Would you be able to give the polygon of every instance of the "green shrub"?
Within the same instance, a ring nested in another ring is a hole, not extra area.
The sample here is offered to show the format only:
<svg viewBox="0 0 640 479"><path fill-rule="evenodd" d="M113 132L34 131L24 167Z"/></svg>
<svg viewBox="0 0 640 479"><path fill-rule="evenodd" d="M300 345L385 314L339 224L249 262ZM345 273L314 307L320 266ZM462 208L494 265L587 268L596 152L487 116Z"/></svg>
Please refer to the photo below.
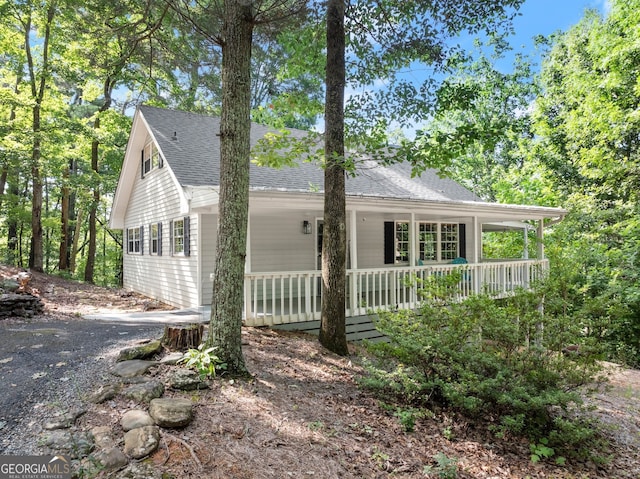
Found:
<svg viewBox="0 0 640 479"><path fill-rule="evenodd" d="M419 310L393 313L380 313L376 321L377 328L391 339L390 343L370 345L375 358L364 362L368 373L361 381L367 386L412 407L444 406L475 418L494 418L492 428L498 434L516 433L532 439L549 438L549 447L578 450L578 445L596 433L589 425L568 419L568 411L581 406L580 387L591 382L598 368L596 361L587 354L566 356L560 351L576 337L570 319L546 318L538 307L539 299L535 294L522 291L507 299L498 300L485 296L476 296L460 302L446 302L438 295L436 301L426 301ZM562 334L560 340L547 330Z"/></svg>

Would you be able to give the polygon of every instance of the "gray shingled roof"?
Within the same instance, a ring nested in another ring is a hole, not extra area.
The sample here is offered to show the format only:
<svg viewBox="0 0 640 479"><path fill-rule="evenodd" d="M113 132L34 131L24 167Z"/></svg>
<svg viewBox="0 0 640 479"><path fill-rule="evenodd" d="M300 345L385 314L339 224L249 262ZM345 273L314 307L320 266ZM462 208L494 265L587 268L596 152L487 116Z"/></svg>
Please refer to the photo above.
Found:
<svg viewBox="0 0 640 479"><path fill-rule="evenodd" d="M220 164L219 139L220 119L212 116L146 106L140 106L140 111L149 126L161 152L182 186L214 186L219 184ZM409 164L400 164L384 167L370 161L359 162L357 176L347 179L346 185L347 195L386 198L398 198L434 201L482 201L480 198L453 180L440 178L434 170L426 170L420 177L412 178ZM250 185L253 190L306 191L323 191L323 171L317 166L307 162L300 162L299 166L276 169L251 164ZM270 130L266 127L252 123L251 140L252 146ZM302 131L294 130L290 133L295 136L305 135ZM177 140L172 139L175 133Z"/></svg>

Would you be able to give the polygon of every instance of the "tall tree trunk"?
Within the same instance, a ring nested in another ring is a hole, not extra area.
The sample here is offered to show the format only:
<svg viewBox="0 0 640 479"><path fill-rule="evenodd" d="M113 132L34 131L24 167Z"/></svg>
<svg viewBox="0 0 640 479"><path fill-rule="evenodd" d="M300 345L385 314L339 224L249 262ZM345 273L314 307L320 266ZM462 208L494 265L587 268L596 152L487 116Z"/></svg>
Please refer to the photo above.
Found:
<svg viewBox="0 0 640 479"><path fill-rule="evenodd" d="M94 139L92 143L91 162L91 167L94 174L95 181L93 191L93 200L89 212L89 240L86 266L85 264L84 278L85 282L94 283L95 260L97 243L97 211L100 200L99 149L100 144L98 139ZM104 102L96 115L93 128L97 132L100 128L100 118L101 114L109 109L112 103L112 92L115 85L115 81L111 76L107 76L104 82L103 87Z"/></svg>
<svg viewBox="0 0 640 479"><path fill-rule="evenodd" d="M235 375L246 375L247 373L241 346L241 333L243 306L244 272L246 253L248 214L250 150L250 82L252 34L252 2L243 2L236 0L226 0L224 4L222 79L222 110L220 128L221 161L220 180L220 192L215 275L213 283L212 308L210 322L210 344L218 348L217 353L227 364L228 371Z"/></svg>
<svg viewBox="0 0 640 479"><path fill-rule="evenodd" d="M8 168L6 164L4 167L3 165L2 171L0 175L0 206L1 206L4 199L4 193L8 175Z"/></svg>
<svg viewBox="0 0 640 479"><path fill-rule="evenodd" d="M89 235L87 257L84 273L84 281L90 283L94 282L95 257L96 253L96 241L97 231L96 227L97 221L96 222L97 208L100 200L99 191L99 186L96 184L93 190L93 198L90 204L89 215ZM91 166L92 170L96 176L96 183L98 177L98 167L99 141L94 139L92 143ZM94 122L94 129L99 129L100 125L99 115Z"/></svg>
<svg viewBox="0 0 640 479"><path fill-rule="evenodd" d="M59 251L58 268L59 271L68 271L69 267L69 250L70 240L69 236L70 230L69 226L70 214L70 189L68 184L71 166L69 165L63 172L63 185L61 191L61 235Z"/></svg>
<svg viewBox="0 0 640 479"><path fill-rule="evenodd" d="M82 210L79 209L76 216L74 232L72 240L72 245L69 264L69 270L71 274L75 274L77 256L78 254L80 234L81 230L82 218Z"/></svg>
<svg viewBox="0 0 640 479"><path fill-rule="evenodd" d="M327 55L326 78L325 131L325 148L324 223L322 257L322 280L323 288L321 321L319 340L322 345L331 351L341 355L348 355L345 321L346 267L346 214L344 152L344 99L345 77L345 33L344 26L345 4L344 0L329 0L327 6Z"/></svg>
<svg viewBox="0 0 640 479"><path fill-rule="evenodd" d="M14 215L7 215L7 263L13 265L18 265L18 249L19 245L18 228L18 218ZM20 188L18 182L18 178L15 178L15 182L9 182L8 192L9 209L15 207L20 194Z"/></svg>
<svg viewBox="0 0 640 479"><path fill-rule="evenodd" d="M43 186L40 171L41 150L40 129L40 105L36 104L33 108L33 132L34 136L31 161L32 188L31 229L31 240L29 262L29 266L32 270L42 272L44 263L43 232L41 217L42 217L43 193Z"/></svg>
<svg viewBox="0 0 640 479"><path fill-rule="evenodd" d="M48 7L43 39L41 47L41 70L37 79L31 47L31 19L30 14L24 25L25 50L27 57L31 94L33 102L32 113L32 127L33 139L31 159L32 189L32 197L31 246L29 258L29 267L35 271L43 271L44 257L42 220L43 186L40 169L42 144L41 117L42 106L47 85L50 76L49 53L51 30L56 10L55 2L51 2Z"/></svg>

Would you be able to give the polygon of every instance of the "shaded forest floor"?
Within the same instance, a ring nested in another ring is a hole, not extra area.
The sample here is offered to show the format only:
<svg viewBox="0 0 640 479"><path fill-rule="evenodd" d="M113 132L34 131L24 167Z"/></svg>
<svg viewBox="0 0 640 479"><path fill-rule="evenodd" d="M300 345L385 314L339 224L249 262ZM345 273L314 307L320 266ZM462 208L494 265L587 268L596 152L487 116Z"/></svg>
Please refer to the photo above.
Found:
<svg viewBox="0 0 640 479"><path fill-rule="evenodd" d="M156 468L175 477L250 478L316 477L321 478L577 478L640 478L640 372L609 366L610 387L589 400L595 408L593 414L603 419L603 434L611 438L611 448L605 452L610 461L603 465L572 461L561 467L548 463L532 464L528 440L517 438L496 439L481 421L472 421L444 412L437 412L417 420L414 432L406 433L398 418L374 396L358 386L357 379L362 373L359 363L364 351L358 346L351 346L352 356L344 358L327 353L314 338L301 334L280 332L247 327L243 331L243 349L252 380L234 381L221 377L211 382L209 390L186 393L195 403L195 421L186 428L174 431L163 439L161 447L148 459ZM45 316L34 320L81 319L82 315L106 310L139 311L167 307L135 295L69 281L56 277L35 274L31 284L44 299L46 306ZM124 398L102 405L88 405L90 412L81 418L81 426L88 429L98 425L117 427L121 415L135 405ZM114 363L118 351L114 349L104 356L104 362ZM161 378L168 370L159 368L151 373ZM167 391L165 395L184 394ZM3 277L10 270L2 268Z"/></svg>

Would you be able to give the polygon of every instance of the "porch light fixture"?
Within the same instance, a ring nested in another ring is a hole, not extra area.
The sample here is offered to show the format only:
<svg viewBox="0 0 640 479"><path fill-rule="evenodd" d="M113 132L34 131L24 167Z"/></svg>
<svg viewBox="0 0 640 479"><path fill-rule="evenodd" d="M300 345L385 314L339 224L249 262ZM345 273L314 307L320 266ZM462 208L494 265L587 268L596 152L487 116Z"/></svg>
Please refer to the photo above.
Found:
<svg viewBox="0 0 640 479"><path fill-rule="evenodd" d="M304 220L302 223L302 230L303 234L311 234L312 232L312 227L311 223L307 220Z"/></svg>

